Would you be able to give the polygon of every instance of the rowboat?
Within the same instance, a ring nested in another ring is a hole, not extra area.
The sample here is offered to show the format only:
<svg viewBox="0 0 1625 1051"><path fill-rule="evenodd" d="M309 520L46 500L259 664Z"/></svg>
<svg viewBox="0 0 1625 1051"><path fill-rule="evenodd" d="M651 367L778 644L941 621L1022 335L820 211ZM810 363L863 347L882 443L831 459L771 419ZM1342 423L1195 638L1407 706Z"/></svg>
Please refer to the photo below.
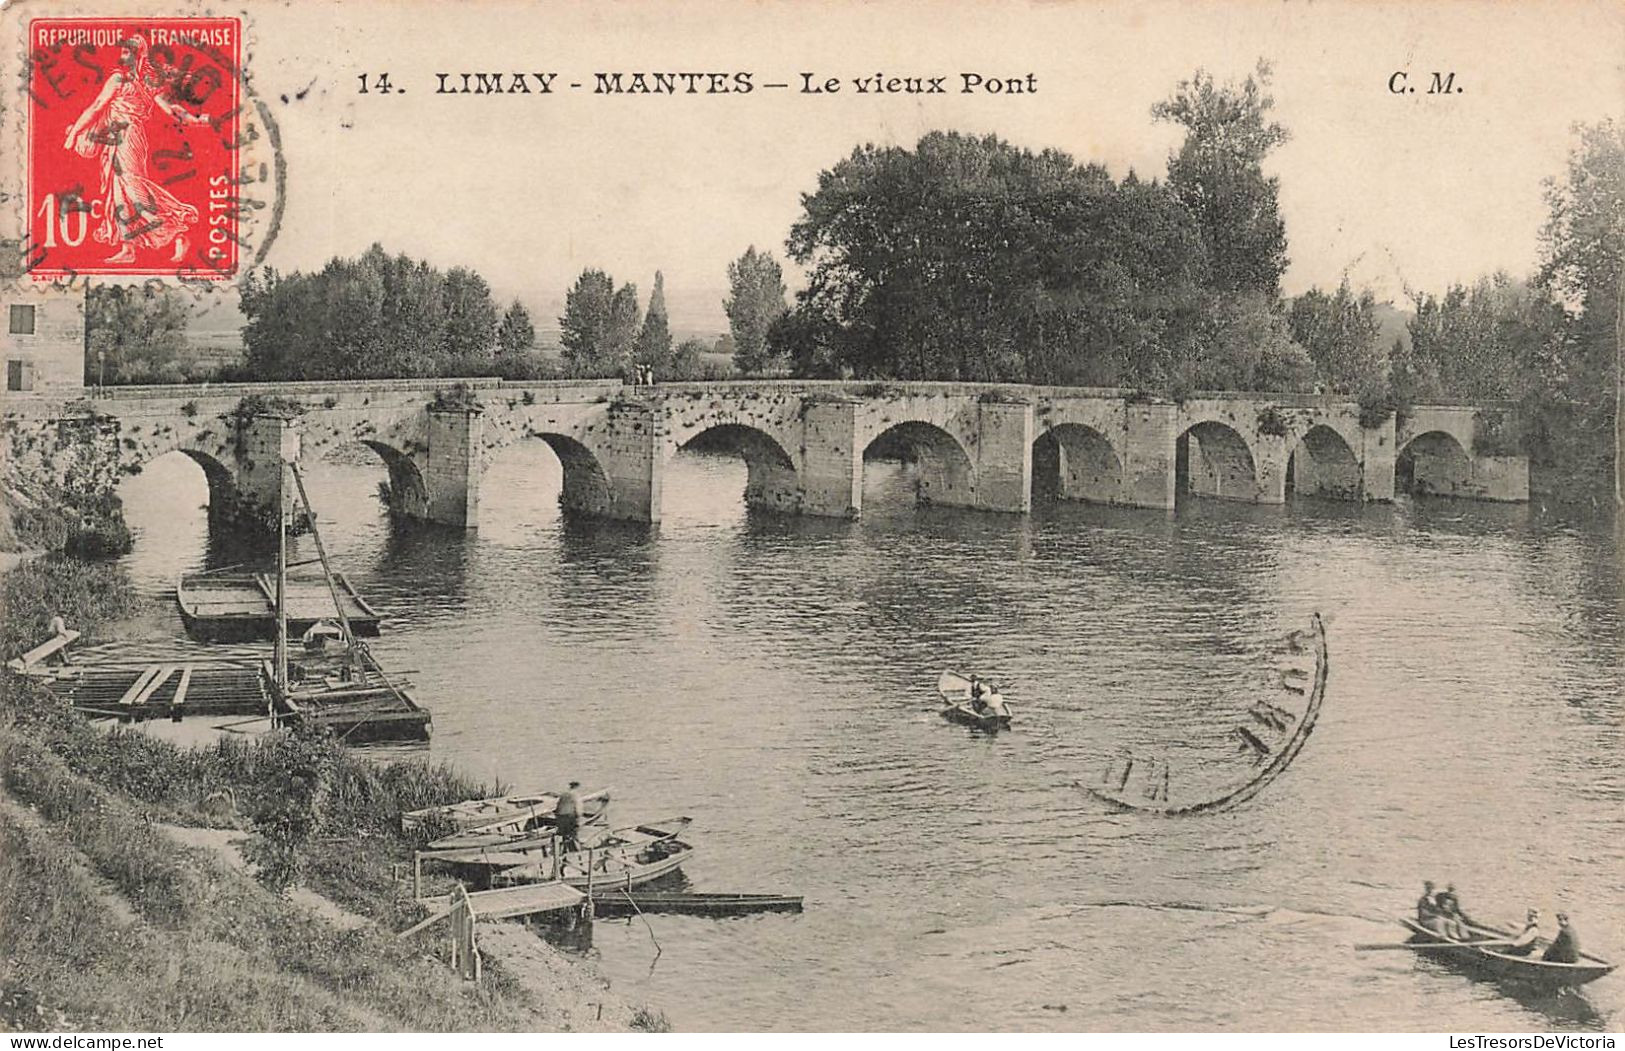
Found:
<svg viewBox="0 0 1625 1051"><path fill-rule="evenodd" d="M1474 977L1502 982L1548 993L1579 986L1609 974L1615 966L1600 958L1583 952L1579 963L1563 963L1541 960L1538 955L1547 940L1539 938L1535 952L1528 956L1511 955L1494 946L1483 947L1461 944L1425 928L1411 917L1401 917L1400 922L1412 935L1408 942L1421 947L1418 952L1451 965ZM1475 940L1512 940L1514 934L1497 928L1471 927Z"/></svg>
<svg viewBox="0 0 1625 1051"><path fill-rule="evenodd" d="M423 852L422 859L443 861L469 875L479 885L501 886L558 879L577 888L639 885L676 871L694 853L694 847L678 838L693 820L687 817L677 817L584 836L581 849L555 854L556 836L538 834L503 845Z"/></svg>
<svg viewBox="0 0 1625 1051"><path fill-rule="evenodd" d="M529 830L523 823L538 815L551 816L559 798L555 792L528 793L467 800L456 803L424 808L403 813L401 817L401 830L409 833L427 825L437 828L449 828L459 832L477 829L490 832L517 832ZM595 809L601 813L607 805L610 792L606 789L577 797L584 806L590 802L605 804Z"/></svg>
<svg viewBox="0 0 1625 1051"><path fill-rule="evenodd" d="M993 731L1010 728L1011 714L1000 693L995 690L983 695L985 708L978 710L971 701L971 679L948 670L939 677L937 688L945 704L940 714L946 719L984 731Z"/></svg>
<svg viewBox="0 0 1625 1051"><path fill-rule="evenodd" d="M430 850L501 847L532 838L550 838L557 823L556 814L558 795L546 793L530 798L536 800L532 805L491 822L450 834L433 841L427 846ZM607 817L610 790L604 789L579 796L579 824L584 825L603 824Z"/></svg>

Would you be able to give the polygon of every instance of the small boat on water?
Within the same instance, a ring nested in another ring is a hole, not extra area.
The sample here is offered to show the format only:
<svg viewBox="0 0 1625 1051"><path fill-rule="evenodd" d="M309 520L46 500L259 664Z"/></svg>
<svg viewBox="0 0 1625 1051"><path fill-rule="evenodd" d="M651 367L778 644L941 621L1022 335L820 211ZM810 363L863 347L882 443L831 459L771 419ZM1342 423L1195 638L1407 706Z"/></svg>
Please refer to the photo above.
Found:
<svg viewBox="0 0 1625 1051"><path fill-rule="evenodd" d="M1454 941L1424 927L1411 917L1401 917L1400 922L1412 935L1408 943L1418 946L1416 952L1442 961L1476 978L1498 981L1547 993L1580 986L1609 974L1615 966L1601 958L1582 952L1578 963L1563 963L1542 960L1538 954L1548 942L1544 939L1537 940L1535 951L1525 957L1504 952L1504 946L1477 946ZM1490 927L1476 927L1472 929L1476 941L1509 941L1515 936L1510 932Z"/></svg>
<svg viewBox="0 0 1625 1051"><path fill-rule="evenodd" d="M429 843L427 849L440 850L491 847L498 848L518 842L550 838L557 825L556 812L558 796L550 792L528 797L507 797L535 800L529 806L510 810L506 815L476 826L465 827ZM581 826L601 825L606 821L610 794L608 789L578 795ZM489 801L477 800L470 802L483 803Z"/></svg>
<svg viewBox="0 0 1625 1051"><path fill-rule="evenodd" d="M1008 729L1011 724L1011 714L999 691L989 683L981 699L982 705L978 706L972 698L972 679L947 670L939 678L937 689L946 705L941 712L943 717L957 723L986 731Z"/></svg>
<svg viewBox="0 0 1625 1051"><path fill-rule="evenodd" d="M215 641L273 638L277 631L276 585L274 575L242 572L232 573L205 572L181 575L174 590L185 628L194 637ZM362 637L379 636L380 615L359 593L344 573L334 572L332 590L324 580L288 580L285 585L285 602L288 631L295 636L336 617L335 594L352 633Z"/></svg>
<svg viewBox="0 0 1625 1051"><path fill-rule="evenodd" d="M556 836L539 833L499 845L423 852L422 859L446 862L479 885L501 886L558 879L578 888L640 885L677 871L693 854L696 848L679 838L693 820L687 817L676 817L609 831L582 832L580 849L555 855Z"/></svg>
<svg viewBox="0 0 1625 1051"><path fill-rule="evenodd" d="M467 800L456 803L424 808L403 813L401 817L402 832L411 832L432 823L435 827L448 827L460 832L478 829L484 832L527 832L529 827L508 828L515 822L522 823L539 816L551 817L557 805L558 795L550 792L530 793ZM609 789L577 796L586 809L587 803L600 804L592 808L595 817L607 812Z"/></svg>

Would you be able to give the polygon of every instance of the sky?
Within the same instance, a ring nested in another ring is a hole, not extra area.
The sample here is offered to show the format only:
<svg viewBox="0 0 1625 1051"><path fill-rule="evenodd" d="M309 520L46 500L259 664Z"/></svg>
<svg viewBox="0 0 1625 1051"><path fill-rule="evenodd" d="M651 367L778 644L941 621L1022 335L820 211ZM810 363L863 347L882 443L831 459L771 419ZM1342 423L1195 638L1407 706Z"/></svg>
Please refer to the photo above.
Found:
<svg viewBox="0 0 1625 1051"><path fill-rule="evenodd" d="M784 2L400 3L295 0L206 10L245 19L250 89L268 104L278 124L288 174L284 219L267 261L283 270L316 268L332 254L355 254L374 241L443 266L475 266L503 299L518 296L539 310L554 309L581 269L593 265L646 290L663 270L677 328L721 321L726 265L751 244L783 256L784 240L817 176L863 142L909 146L933 129L997 134L1025 148L1056 147L1121 174L1161 175L1182 131L1153 121L1149 110L1200 66L1224 80L1245 76L1261 56L1273 64L1277 116L1293 136L1271 159L1290 242L1289 294L1350 278L1388 300L1502 269L1525 274L1537 265L1543 179L1562 174L1575 123L1620 115L1625 102L1625 5L1614 3L1361 2L1047 3L934 2ZM595 95L595 72L747 72L756 89L747 94ZM437 73L557 72L553 94L437 94ZM852 79L876 74L945 77L946 95L859 94ZM1033 93L960 93L962 72L1035 84ZM395 92L360 94L358 74L387 72ZM24 0L10 9L41 17L71 10L65 4ZM802 73L843 82L836 93L801 93ZM1428 94L1433 72L1453 73L1456 92ZM1403 70L1414 93L1390 93L1390 77Z"/></svg>

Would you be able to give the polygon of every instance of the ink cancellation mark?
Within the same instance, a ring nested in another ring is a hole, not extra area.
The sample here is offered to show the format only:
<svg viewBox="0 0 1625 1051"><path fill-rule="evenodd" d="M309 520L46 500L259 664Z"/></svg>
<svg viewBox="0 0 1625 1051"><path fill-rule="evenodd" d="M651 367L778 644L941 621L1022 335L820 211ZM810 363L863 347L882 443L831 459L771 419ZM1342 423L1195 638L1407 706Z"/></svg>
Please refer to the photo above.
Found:
<svg viewBox="0 0 1625 1051"><path fill-rule="evenodd" d="M242 24L235 18L67 18L34 20L29 27L29 67L26 81L28 169L26 269L37 279L58 279L84 275L162 275L194 280L218 280L232 277L239 268L245 217L269 204L245 193L245 185L272 182L269 165L244 156L262 136L252 122L243 121Z"/></svg>

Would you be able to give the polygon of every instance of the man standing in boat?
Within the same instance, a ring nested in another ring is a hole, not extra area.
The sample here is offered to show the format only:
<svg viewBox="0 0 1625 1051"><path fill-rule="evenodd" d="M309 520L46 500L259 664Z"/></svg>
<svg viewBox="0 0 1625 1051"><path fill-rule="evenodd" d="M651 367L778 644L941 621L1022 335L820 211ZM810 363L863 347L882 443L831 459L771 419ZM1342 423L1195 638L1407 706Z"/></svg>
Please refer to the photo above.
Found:
<svg viewBox="0 0 1625 1051"><path fill-rule="evenodd" d="M555 810L555 819L563 851L572 852L579 849L578 835L580 812L580 806L576 791L580 786L580 781L570 781L567 789L560 793Z"/></svg>

